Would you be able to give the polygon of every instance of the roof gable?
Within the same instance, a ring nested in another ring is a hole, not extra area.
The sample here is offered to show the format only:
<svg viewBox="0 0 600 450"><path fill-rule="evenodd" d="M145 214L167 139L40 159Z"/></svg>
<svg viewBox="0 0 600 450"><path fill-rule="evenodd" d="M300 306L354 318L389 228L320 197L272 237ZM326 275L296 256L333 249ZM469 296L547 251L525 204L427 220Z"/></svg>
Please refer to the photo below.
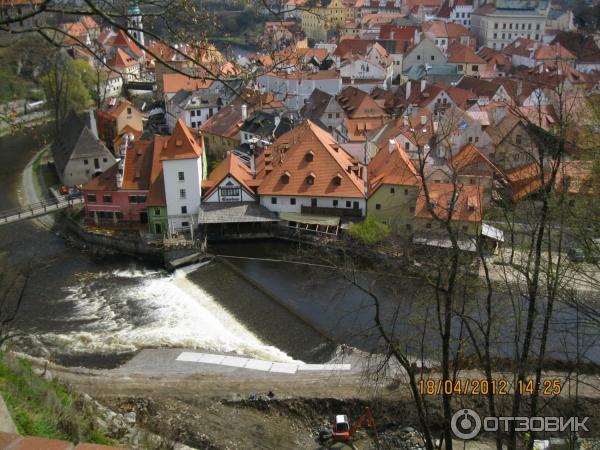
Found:
<svg viewBox="0 0 600 450"><path fill-rule="evenodd" d="M266 175L258 190L260 195L283 195L345 197L359 198L365 195L364 181L360 176L360 165L334 140L332 136L307 119L301 125L280 137L265 153L265 160L267 164L265 168ZM307 182L308 177L312 177L312 185ZM282 179L287 172L287 183ZM339 185L334 179L339 177ZM311 157L306 156L312 151Z"/></svg>
<svg viewBox="0 0 600 450"><path fill-rule="evenodd" d="M182 118L179 118L171 136L165 144L162 153L161 160L196 159L202 157L203 149L203 145L196 140Z"/></svg>

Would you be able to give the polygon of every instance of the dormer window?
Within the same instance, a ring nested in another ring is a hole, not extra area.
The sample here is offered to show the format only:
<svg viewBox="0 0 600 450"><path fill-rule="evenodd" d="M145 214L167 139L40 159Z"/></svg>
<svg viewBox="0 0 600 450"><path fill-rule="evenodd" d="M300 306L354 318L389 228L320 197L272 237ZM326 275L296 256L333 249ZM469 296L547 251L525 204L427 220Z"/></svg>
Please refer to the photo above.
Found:
<svg viewBox="0 0 600 450"><path fill-rule="evenodd" d="M286 171L281 176L281 182L284 184L289 184L290 177L290 173Z"/></svg>
<svg viewBox="0 0 600 450"><path fill-rule="evenodd" d="M315 181L316 176L315 175L315 174L311 172L306 178L306 183L309 185L313 185Z"/></svg>
<svg viewBox="0 0 600 450"><path fill-rule="evenodd" d="M312 151L308 151L305 155L305 161L308 162L312 162L314 159L314 152Z"/></svg>
<svg viewBox="0 0 600 450"><path fill-rule="evenodd" d="M338 172L333 178L333 184L336 186L340 186L341 184L342 178L340 174Z"/></svg>

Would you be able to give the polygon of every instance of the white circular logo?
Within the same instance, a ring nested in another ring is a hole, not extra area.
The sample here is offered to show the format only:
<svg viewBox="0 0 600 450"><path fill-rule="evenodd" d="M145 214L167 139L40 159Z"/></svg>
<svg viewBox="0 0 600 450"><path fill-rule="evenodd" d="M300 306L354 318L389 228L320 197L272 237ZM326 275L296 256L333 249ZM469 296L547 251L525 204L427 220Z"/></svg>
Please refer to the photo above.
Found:
<svg viewBox="0 0 600 450"><path fill-rule="evenodd" d="M456 437L465 440L473 439L475 437L479 434L482 425L480 416L474 411L469 409L464 409L456 412L453 416L451 422L451 428Z"/></svg>

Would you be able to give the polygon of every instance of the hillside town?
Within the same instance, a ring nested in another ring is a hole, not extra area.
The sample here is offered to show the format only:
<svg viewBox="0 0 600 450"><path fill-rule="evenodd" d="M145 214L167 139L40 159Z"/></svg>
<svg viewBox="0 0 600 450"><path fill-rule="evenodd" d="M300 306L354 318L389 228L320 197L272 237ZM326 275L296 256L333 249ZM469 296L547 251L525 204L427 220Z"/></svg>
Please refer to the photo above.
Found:
<svg viewBox="0 0 600 450"><path fill-rule="evenodd" d="M600 333L600 4L598 0L177 0L164 3L144 0L0 0L0 159L0 300L0 448L297 449L337 448L423 450L445 449L588 450L598 446ZM593 424L575 429L535 428L535 420L561 416L570 424Z"/></svg>
<svg viewBox="0 0 600 450"><path fill-rule="evenodd" d="M462 1L389 3L332 0L308 11L297 1L286 2L282 22L266 22L263 33L273 47L270 51L248 52L231 61L209 43L200 49L182 43L176 48L144 37L141 8L133 1L128 8L130 33L101 26L88 16L61 25L72 36L66 41L74 58L83 58L99 71L106 71L103 102L86 125L74 115L63 125L64 131L52 150L62 184L83 189L86 224L98 227L140 229L148 239L219 237L269 235L277 226L331 239L369 215L375 217L402 239L436 242L435 211L448 215L467 241L480 236L501 240L502 233L485 220L493 221L498 209L537 194L540 168L527 132L531 125L548 130L565 119L567 109L583 135L598 139L597 101L600 90L600 50L594 37L576 31L572 12L550 2L521 3L508 0L494 4ZM585 202L596 193L591 159L582 148L572 147L561 164L561 180L581 179L567 188L575 200ZM160 107L142 112L135 94L147 84ZM207 76L207 69L219 74L214 80ZM423 184L430 184L427 202ZM238 74L251 74L246 82Z"/></svg>

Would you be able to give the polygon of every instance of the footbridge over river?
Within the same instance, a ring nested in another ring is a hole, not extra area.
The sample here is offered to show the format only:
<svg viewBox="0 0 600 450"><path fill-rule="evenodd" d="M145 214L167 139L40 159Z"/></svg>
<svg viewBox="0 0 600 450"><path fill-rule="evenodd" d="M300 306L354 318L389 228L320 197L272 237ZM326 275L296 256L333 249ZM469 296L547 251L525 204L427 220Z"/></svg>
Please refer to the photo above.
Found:
<svg viewBox="0 0 600 450"><path fill-rule="evenodd" d="M68 199L64 196L63 198L51 199L17 208L8 210L0 211L0 226L38 217L59 211L83 203L83 198Z"/></svg>

